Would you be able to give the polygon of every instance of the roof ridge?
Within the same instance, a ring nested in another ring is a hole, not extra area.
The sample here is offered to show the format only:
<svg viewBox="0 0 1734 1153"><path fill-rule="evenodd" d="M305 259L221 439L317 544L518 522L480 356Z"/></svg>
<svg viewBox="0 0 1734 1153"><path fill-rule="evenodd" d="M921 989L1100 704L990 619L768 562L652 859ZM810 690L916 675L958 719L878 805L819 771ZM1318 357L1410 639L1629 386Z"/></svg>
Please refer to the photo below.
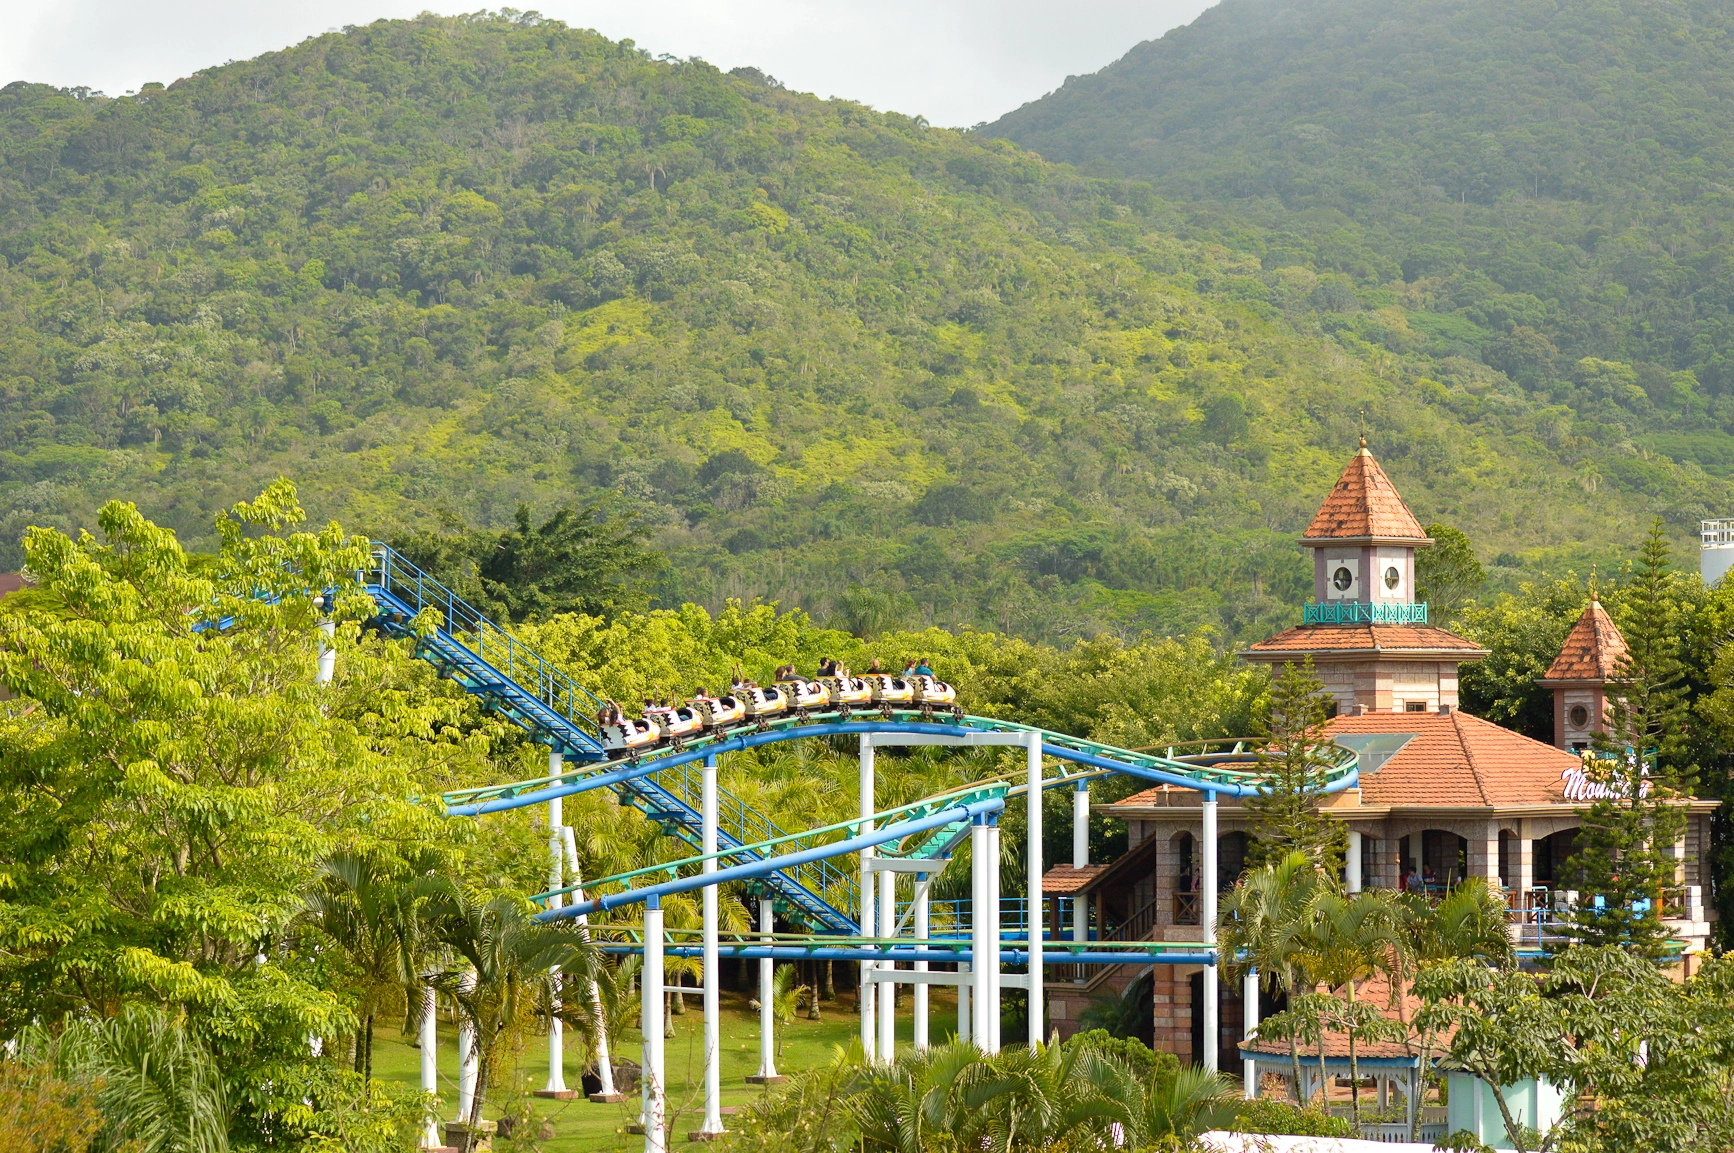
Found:
<svg viewBox="0 0 1734 1153"><path fill-rule="evenodd" d="M1482 777L1481 768L1466 739L1464 726L1460 719L1463 714L1456 708L1449 715L1453 732L1463 753L1465 763L1469 768L1471 777L1483 804L1493 805Z"/></svg>

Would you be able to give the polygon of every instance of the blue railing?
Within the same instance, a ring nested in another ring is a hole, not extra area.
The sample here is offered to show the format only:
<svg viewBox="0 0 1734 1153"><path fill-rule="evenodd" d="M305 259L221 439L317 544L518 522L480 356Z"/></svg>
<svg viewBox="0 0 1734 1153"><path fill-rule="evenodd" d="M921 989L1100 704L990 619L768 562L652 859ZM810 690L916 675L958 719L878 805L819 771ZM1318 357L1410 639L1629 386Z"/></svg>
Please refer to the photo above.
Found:
<svg viewBox="0 0 1734 1153"><path fill-rule="evenodd" d="M1428 624L1428 604L1424 602L1388 602L1328 601L1306 603L1303 612L1303 623L1307 625L1328 624Z"/></svg>

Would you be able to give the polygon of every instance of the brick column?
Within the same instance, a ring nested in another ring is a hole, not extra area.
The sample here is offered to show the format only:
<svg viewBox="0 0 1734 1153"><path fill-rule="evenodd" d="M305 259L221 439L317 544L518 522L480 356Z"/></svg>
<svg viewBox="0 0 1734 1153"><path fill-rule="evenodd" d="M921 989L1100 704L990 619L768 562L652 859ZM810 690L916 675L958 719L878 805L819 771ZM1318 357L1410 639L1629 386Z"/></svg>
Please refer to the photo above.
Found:
<svg viewBox="0 0 1734 1153"><path fill-rule="evenodd" d="M1498 892L1500 885L1498 868L1499 826L1496 821L1488 821L1482 829L1472 832L1468 837L1467 869L1468 876L1484 878L1491 890Z"/></svg>

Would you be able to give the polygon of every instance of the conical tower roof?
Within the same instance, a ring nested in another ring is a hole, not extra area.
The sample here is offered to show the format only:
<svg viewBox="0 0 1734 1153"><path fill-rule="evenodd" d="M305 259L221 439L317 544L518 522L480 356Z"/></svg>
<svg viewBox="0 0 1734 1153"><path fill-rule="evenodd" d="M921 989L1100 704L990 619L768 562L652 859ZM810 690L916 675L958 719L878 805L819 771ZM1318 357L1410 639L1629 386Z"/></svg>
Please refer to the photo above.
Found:
<svg viewBox="0 0 1734 1153"><path fill-rule="evenodd" d="M1393 541L1412 541L1419 545L1432 543L1366 446L1363 437L1359 450L1346 467L1304 534L1303 541L1356 540Z"/></svg>
<svg viewBox="0 0 1734 1153"><path fill-rule="evenodd" d="M1591 599L1569 633L1561 651L1542 678L1542 682L1604 682L1620 679L1621 667L1628 651L1624 637L1593 592Z"/></svg>

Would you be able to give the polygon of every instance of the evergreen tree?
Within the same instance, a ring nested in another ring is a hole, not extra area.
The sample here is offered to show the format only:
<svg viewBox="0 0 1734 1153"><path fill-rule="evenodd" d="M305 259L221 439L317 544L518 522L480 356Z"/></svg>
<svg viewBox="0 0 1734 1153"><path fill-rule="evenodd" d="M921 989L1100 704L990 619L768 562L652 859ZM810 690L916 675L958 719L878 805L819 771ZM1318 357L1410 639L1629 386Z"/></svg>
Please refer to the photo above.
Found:
<svg viewBox="0 0 1734 1153"><path fill-rule="evenodd" d="M1331 742L1325 732L1329 701L1309 655L1301 666L1286 662L1272 689L1268 723L1261 728L1258 767L1268 782L1268 790L1246 802L1255 819L1249 866L1276 864L1291 852L1302 851L1314 865L1333 877L1340 871L1346 842L1344 826L1319 814L1318 801L1331 761L1326 751Z"/></svg>
<svg viewBox="0 0 1734 1153"><path fill-rule="evenodd" d="M1609 706L1609 734L1596 737L1595 754L1585 765L1600 794L1585 811L1572 865L1579 871L1582 899L1568 932L1588 945L1622 945L1652 956L1660 954L1667 934L1661 919L1663 890L1675 884L1677 861L1673 849L1685 829L1686 813L1676 802L1696 785L1696 766L1686 763L1689 705L1681 655L1683 614L1660 518L1654 522L1625 595L1621 628L1629 649L1620 669L1620 685Z"/></svg>

